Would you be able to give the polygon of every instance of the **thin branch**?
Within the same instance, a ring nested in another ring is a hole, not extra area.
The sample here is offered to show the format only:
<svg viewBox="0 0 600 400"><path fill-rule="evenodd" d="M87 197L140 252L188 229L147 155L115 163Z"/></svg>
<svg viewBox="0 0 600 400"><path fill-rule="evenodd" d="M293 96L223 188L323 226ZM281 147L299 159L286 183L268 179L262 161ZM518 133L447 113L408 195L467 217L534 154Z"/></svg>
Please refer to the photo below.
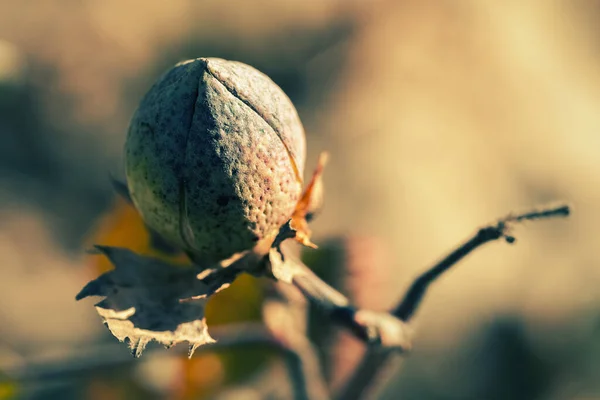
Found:
<svg viewBox="0 0 600 400"><path fill-rule="evenodd" d="M298 359L294 366L298 367L290 369L294 399L303 400L325 400L330 398L323 376L317 353L306 334L307 303L305 298L291 287L282 283L275 283L267 293L263 306L263 321L273 336L280 342L293 352Z"/></svg>
<svg viewBox="0 0 600 400"><path fill-rule="evenodd" d="M482 228L470 239L465 242L415 280L397 306L391 311L392 315L408 323L417 310L428 288L438 277L473 251L484 244L502 238L511 244L516 240L510 233L513 224L525 221L556 217L566 217L571 213L568 205L561 204L557 206L550 206L538 208L516 215L510 214L496 223ZM358 366L336 398L347 400L354 400L362 398L370 388L382 369L386 367L388 359L395 353L391 349L379 348L370 348L365 355Z"/></svg>
<svg viewBox="0 0 600 400"><path fill-rule="evenodd" d="M427 271L418 277L413 283L402 300L392 312L393 315L402 320L408 322L414 314L423 298L429 285L439 277L442 273L446 271L478 247L488 242L503 238L510 244L514 243L515 239L510 233L512 224L529 220L557 217L565 217L569 215L570 211L569 205L561 205L557 206L545 207L536 209L520 214L514 215L510 214L506 217L501 219L495 224L481 228L473 237L461 245L447 256Z"/></svg>
<svg viewBox="0 0 600 400"><path fill-rule="evenodd" d="M121 347L112 343L108 345L96 345L72 358L54 361L44 361L38 362L26 360L8 373L10 381L29 382L23 386L29 388L34 381L37 386L59 380L70 380L99 369L112 368L130 364L136 359L123 352ZM248 346L266 346L276 349L281 352L288 366L292 382L295 391L304 391L306 387L295 387L302 385L307 369L313 366L305 366L305 357L298 353L297 349L280 340L261 323L240 323L211 328L211 334L215 337L216 342L200 346L195 353L201 353ZM187 354L186 346L178 346L173 349L182 355ZM159 347L154 347L147 350L150 354L156 353Z"/></svg>
<svg viewBox="0 0 600 400"><path fill-rule="evenodd" d="M408 350L410 346L404 323L387 312L378 312L354 308L345 296L330 286L322 280L303 263L292 256L286 255L281 268L290 276L285 278L301 291L304 296L330 317L332 321L347 329L358 338L366 343L379 345L385 347L391 347L402 350ZM271 257L277 254L272 252Z"/></svg>

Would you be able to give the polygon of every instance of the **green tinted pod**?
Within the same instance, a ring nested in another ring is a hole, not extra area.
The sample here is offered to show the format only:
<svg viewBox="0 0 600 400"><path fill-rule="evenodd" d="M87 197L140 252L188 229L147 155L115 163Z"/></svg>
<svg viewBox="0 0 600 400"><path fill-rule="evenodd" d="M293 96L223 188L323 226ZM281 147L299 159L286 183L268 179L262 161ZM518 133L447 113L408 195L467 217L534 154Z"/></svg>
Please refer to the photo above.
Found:
<svg viewBox="0 0 600 400"><path fill-rule="evenodd" d="M290 218L301 195L306 146L303 127L293 104L280 88L262 72L242 63L210 58L200 58L180 63L163 75L143 98L131 121L125 147L125 160L127 180L132 199L147 225L169 241L193 254L195 259L204 262L215 262L226 258L237 252L252 248L257 241L274 233Z"/></svg>

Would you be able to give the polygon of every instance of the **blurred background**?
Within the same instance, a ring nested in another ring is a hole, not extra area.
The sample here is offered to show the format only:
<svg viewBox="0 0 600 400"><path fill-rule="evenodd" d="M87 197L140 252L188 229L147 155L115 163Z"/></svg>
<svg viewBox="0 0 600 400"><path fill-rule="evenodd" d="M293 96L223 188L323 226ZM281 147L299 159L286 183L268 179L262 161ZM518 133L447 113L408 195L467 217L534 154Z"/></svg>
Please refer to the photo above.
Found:
<svg viewBox="0 0 600 400"><path fill-rule="evenodd" d="M206 353L185 362L175 351L156 350L135 361L103 326L90 301L75 303L74 295L109 265L83 252L93 243L112 244L147 252L147 236L135 213L115 195L108 176L122 176L122 149L129 119L142 95L166 68L184 59L207 56L239 60L255 66L273 78L293 100L305 125L309 150L306 177L323 149L332 153L325 175L325 209L312 225L320 250L305 251L306 262L360 305L378 309L391 308L417 274L465 239L479 226L512 211L554 200L568 200L575 208L569 220L545 221L518 228L516 245L493 243L475 253L435 284L415 319L414 349L379 396L385 399L600 399L600 279L598 233L600 206L600 1L562 0L501 1L345 0L310 1L160 0L0 0L0 339L0 398L100 399L286 398L258 383L264 374L285 387L284 367L261 351ZM363 349L360 345L313 322L308 324L330 384L339 385ZM245 278L208 311L209 324L258 320L265 283Z"/></svg>

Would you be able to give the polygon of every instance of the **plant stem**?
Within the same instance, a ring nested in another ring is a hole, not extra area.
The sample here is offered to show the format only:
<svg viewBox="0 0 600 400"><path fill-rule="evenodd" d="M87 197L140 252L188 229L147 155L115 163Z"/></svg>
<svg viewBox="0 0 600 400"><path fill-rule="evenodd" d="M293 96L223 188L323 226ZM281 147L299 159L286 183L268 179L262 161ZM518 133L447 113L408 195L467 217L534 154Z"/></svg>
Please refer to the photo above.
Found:
<svg viewBox="0 0 600 400"><path fill-rule="evenodd" d="M473 251L486 243L502 238L511 244L515 242L515 238L510 235L511 225L522 221L556 217L567 217L570 213L569 205L562 205L537 208L517 215L511 214L501 219L497 223L481 228L468 240L462 244L432 267L415 279L403 298L391 312L393 316L407 323L414 315L422 301L428 288L438 277ZM382 370L388 367L389 359L398 352L391 348L384 348L377 346L370 346L360 363L336 396L337 399L350 400L358 400L365 396Z"/></svg>

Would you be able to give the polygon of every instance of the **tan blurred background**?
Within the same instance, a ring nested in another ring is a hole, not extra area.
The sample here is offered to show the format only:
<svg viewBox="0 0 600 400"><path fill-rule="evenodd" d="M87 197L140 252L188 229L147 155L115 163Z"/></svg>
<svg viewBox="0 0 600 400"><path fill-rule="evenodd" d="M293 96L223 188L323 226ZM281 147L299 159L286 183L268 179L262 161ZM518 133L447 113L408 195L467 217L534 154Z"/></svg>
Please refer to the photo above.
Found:
<svg viewBox="0 0 600 400"><path fill-rule="evenodd" d="M234 1L0 0L0 253L3 261L0 282L0 373L10 377L15 369L73 358L99 341L111 341L90 304L77 304L73 297L91 275L83 252L88 237L114 200L108 173L119 175L125 131L138 100L162 71L180 60L204 55L246 61L271 76L295 102L307 130L310 170L321 150L329 150L332 156L325 175L326 206L313 225L318 245L333 238L363 236L376 241L386 256L369 271L374 283L353 288L355 297L377 307L390 307L416 275L482 225L510 211L553 200L567 200L575 206L570 220L534 223L518 229L516 246L495 243L477 252L436 284L416 318L415 348L382 398L414 399L600 399L600 258L597 233L600 223L600 121L600 2L591 0L423 1ZM34 398L80 398L70 382L38 385L32 377L14 384L37 389L28 393ZM141 367L141 361L131 379L146 387L146 398L164 398L156 378ZM162 363L163 377L169 374L168 364Z"/></svg>

